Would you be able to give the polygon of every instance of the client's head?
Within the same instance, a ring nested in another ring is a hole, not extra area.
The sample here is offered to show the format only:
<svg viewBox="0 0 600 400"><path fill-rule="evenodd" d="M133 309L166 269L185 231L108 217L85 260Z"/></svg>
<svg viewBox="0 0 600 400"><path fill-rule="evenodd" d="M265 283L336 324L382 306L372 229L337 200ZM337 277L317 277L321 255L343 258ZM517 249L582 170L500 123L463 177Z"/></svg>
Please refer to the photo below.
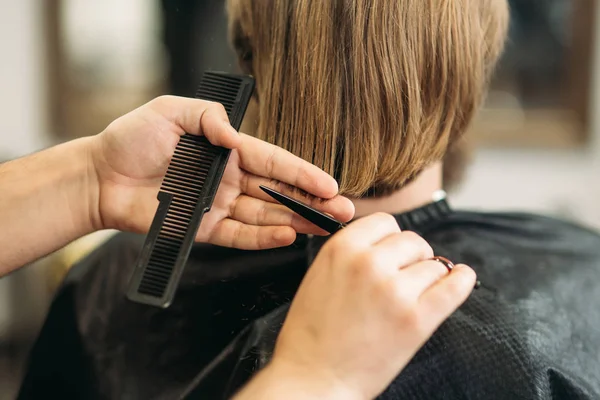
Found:
<svg viewBox="0 0 600 400"><path fill-rule="evenodd" d="M508 24L508 6L504 0L228 0L231 38L245 72L255 76L257 83L258 117L257 136L284 148L322 168L337 179L342 194L352 197L386 196L402 188L427 167L441 160L449 147L462 136L485 95L491 73L502 50Z"/></svg>

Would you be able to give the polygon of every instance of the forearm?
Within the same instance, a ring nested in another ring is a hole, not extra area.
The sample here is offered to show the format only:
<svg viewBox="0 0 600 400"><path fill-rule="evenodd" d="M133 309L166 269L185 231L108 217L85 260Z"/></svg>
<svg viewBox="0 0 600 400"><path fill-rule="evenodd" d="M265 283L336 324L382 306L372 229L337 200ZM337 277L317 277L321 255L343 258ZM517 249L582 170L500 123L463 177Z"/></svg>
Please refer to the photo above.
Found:
<svg viewBox="0 0 600 400"><path fill-rule="evenodd" d="M39 258L59 249L74 240L93 231L92 205L97 184L90 159L90 145L92 138L82 138L12 161L0 165L0 245L2 249L0 253L0 277Z"/></svg>
<svg viewBox="0 0 600 400"><path fill-rule="evenodd" d="M320 400L364 400L361 396L340 384L336 379L332 379L319 374L308 373L288 365L271 363L255 376L239 393L234 396L233 400L274 400L278 399L299 400L319 399Z"/></svg>

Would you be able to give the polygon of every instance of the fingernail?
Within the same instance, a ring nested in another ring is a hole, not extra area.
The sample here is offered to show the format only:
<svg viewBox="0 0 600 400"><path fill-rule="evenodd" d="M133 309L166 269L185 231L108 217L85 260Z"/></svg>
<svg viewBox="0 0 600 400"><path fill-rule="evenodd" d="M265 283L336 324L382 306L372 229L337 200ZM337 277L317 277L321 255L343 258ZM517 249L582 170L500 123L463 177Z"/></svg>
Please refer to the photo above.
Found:
<svg viewBox="0 0 600 400"><path fill-rule="evenodd" d="M295 240L295 233L292 233L292 235L290 235L290 231L286 229L277 229L273 234L274 239L279 243L285 243L290 242L290 237L294 236L291 241Z"/></svg>

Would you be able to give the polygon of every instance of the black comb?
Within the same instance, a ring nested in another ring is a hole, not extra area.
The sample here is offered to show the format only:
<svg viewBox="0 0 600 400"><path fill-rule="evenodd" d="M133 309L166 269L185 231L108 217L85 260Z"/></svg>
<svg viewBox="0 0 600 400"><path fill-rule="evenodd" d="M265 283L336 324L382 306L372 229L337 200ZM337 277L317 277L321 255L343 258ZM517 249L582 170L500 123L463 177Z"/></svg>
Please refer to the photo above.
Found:
<svg viewBox="0 0 600 400"><path fill-rule="evenodd" d="M127 296L131 301L166 308L171 304L201 221L204 214L210 210L230 155L230 149L212 145L205 137L186 133L180 138L158 194L159 205L129 285ZM254 89L254 81L252 77L235 75L218 72L205 72L196 93L196 98L219 102L225 107L231 125L238 131Z"/></svg>

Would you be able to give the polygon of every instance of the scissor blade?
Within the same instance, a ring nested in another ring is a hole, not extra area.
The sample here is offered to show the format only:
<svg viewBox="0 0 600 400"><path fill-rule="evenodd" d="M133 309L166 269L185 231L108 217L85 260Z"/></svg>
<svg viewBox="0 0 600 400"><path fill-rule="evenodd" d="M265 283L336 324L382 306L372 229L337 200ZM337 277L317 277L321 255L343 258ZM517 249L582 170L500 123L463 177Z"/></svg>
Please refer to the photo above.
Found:
<svg viewBox="0 0 600 400"><path fill-rule="evenodd" d="M280 203L329 233L334 233L344 227L344 224L329 216L315 209L292 198L267 187L260 185L259 187L266 193Z"/></svg>

